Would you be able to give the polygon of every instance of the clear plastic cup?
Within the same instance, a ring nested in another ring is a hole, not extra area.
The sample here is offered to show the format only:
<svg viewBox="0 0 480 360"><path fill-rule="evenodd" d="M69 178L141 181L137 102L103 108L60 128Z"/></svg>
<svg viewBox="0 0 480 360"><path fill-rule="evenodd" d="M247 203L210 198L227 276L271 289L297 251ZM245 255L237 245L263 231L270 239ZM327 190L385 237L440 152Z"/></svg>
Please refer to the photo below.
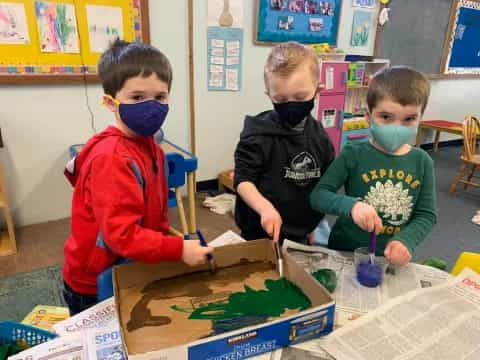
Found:
<svg viewBox="0 0 480 360"><path fill-rule="evenodd" d="M371 260L369 252L367 247L362 247L354 250L354 263L355 263L357 279L360 284L367 287L377 287L382 283L384 276L385 271L388 265L388 263L384 257L374 257L374 264L371 264Z"/></svg>

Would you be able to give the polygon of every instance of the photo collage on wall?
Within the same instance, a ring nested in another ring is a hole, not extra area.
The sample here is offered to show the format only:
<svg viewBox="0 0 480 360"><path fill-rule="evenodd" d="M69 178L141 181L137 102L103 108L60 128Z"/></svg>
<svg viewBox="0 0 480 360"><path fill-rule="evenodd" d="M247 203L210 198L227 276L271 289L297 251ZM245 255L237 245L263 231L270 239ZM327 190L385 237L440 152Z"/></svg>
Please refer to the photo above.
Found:
<svg viewBox="0 0 480 360"><path fill-rule="evenodd" d="M308 32L322 32L324 28L324 17L331 17L335 16L335 5L332 1L310 0L270 0L270 9L273 11L278 11L279 13L277 26L278 30L287 31L291 31L304 24L302 18L302 24L296 23L296 19L303 15L308 15ZM318 14L318 18L314 16ZM307 29L300 29L304 31Z"/></svg>

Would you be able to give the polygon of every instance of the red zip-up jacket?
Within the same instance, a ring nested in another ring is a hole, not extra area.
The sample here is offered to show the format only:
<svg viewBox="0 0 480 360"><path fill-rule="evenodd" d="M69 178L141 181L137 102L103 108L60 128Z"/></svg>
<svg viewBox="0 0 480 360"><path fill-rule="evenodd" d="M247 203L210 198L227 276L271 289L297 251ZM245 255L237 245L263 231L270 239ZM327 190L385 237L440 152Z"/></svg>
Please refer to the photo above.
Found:
<svg viewBox="0 0 480 360"><path fill-rule="evenodd" d="M162 261L180 261L183 250L183 241L181 237L169 235L168 210L168 195L164 167L165 158L163 152L151 137L130 138L112 125L90 139L75 159L68 164L65 175L74 188L72 203L71 224L71 234L65 244L64 250L65 260L63 270L64 281L74 290L80 294L91 295L97 294L96 280L98 275L121 258L125 258L148 263L156 263Z"/></svg>

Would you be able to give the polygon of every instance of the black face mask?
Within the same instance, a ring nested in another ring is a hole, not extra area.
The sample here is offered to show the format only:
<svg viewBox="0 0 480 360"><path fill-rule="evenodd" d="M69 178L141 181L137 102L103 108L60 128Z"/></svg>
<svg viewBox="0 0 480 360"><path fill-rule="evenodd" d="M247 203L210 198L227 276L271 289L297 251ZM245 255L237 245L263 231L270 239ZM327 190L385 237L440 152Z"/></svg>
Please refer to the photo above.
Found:
<svg viewBox="0 0 480 360"><path fill-rule="evenodd" d="M287 102L283 103L273 103L274 110L276 111L279 116L281 121L288 124L292 128L299 124L302 120L310 114L314 106L315 95L311 100L298 102L294 101Z"/></svg>

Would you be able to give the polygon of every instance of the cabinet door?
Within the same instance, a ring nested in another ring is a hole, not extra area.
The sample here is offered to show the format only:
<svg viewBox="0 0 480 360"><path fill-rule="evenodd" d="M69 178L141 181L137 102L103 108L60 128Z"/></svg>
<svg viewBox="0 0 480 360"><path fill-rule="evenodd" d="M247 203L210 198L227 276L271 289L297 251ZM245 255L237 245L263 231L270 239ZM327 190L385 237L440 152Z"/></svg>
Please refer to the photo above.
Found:
<svg viewBox="0 0 480 360"><path fill-rule="evenodd" d="M344 62L323 62L321 65L321 84L323 84L324 88L320 93L323 95L330 95L334 94L345 93L347 84L348 72L348 63Z"/></svg>
<svg viewBox="0 0 480 360"><path fill-rule="evenodd" d="M318 106L317 120L321 122L325 130L329 136L334 146L337 153L340 149L343 118L343 111L345 99L345 95L343 94L337 95L319 95Z"/></svg>

